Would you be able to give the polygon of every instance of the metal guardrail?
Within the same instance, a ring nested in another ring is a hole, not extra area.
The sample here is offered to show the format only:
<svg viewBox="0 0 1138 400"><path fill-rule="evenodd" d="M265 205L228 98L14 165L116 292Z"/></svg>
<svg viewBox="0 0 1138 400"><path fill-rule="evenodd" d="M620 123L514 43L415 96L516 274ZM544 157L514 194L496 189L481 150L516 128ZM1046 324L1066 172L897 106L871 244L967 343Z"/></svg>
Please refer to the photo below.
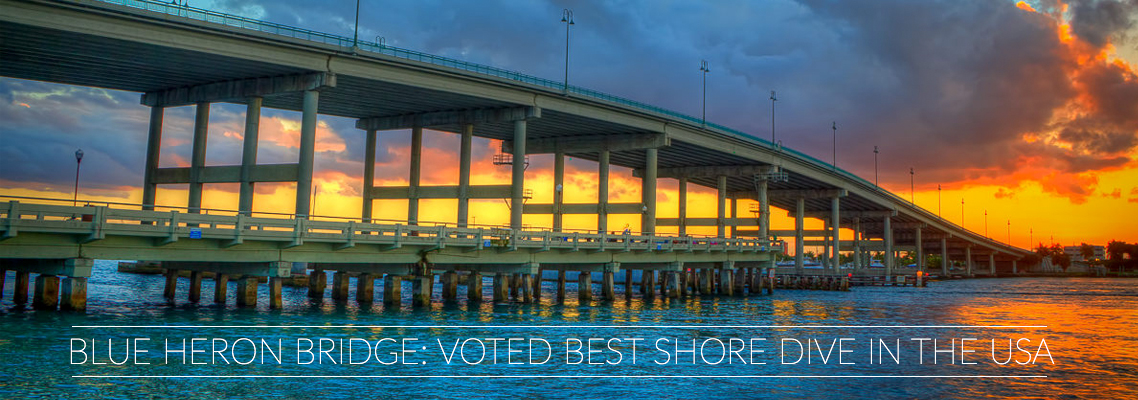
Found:
<svg viewBox="0 0 1138 400"><path fill-rule="evenodd" d="M342 47L352 51L361 50L424 63L487 75L630 107L642 111L680 120L698 127L706 127L735 138L768 147L773 151L788 153L815 167L824 169L860 184L864 189L873 190L899 204L910 203L898 195L885 190L863 178L794 149L783 147L738 130L714 123L707 123L702 119L641 102L593 90L504 69L387 45L383 39L372 42L354 40L347 37L198 8L150 0L90 0L92 1L118 5L201 21ZM949 226L956 225L913 204L913 208L924 218L935 220ZM995 246L1015 247L1009 244L1001 243L960 226L960 230Z"/></svg>
<svg viewBox="0 0 1138 400"><path fill-rule="evenodd" d="M782 245L771 247L769 241L753 239L673 237L666 236L589 234L540 231L366 223L355 221L317 221L298 219L248 217L244 215L216 215L114 208L107 206L67 206L6 201L0 203L0 240L16 237L22 232L61 234L79 236L82 243L100 240L109 235L155 238L158 245L172 243L184 239L209 239L223 241L223 245L238 245L248 241L280 242L285 247L298 246L308 242L334 243L339 248L353 247L357 244L386 245L387 251L407 246L439 248L456 247L474 251L486 249L547 251L551 249L626 252L753 252L782 251Z"/></svg>

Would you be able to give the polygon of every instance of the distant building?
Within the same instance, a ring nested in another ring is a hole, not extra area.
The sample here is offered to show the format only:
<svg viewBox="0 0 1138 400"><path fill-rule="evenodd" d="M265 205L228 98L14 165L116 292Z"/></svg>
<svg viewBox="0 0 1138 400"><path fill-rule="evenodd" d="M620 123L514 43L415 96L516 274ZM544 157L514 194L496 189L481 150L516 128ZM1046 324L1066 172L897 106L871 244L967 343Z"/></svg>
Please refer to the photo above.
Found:
<svg viewBox="0 0 1138 400"><path fill-rule="evenodd" d="M1081 250L1081 246L1063 246L1064 253L1069 256L1072 261L1089 261L1084 258ZM1103 260L1106 258L1105 246L1092 246L1094 249L1094 254L1092 259Z"/></svg>

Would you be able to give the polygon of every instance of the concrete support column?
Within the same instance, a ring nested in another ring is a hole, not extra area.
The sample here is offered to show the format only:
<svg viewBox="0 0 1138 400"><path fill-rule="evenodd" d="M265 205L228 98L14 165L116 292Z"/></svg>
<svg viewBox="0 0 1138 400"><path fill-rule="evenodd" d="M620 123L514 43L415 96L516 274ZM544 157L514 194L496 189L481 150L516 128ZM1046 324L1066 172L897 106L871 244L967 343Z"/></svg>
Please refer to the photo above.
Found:
<svg viewBox="0 0 1138 400"><path fill-rule="evenodd" d="M13 302L18 305L23 305L27 303L29 286L30 273L23 271L15 271L15 278L13 294Z"/></svg>
<svg viewBox="0 0 1138 400"><path fill-rule="evenodd" d="M165 275L165 284L163 297L169 302L173 302L175 299L177 283L179 272L178 270L171 269L167 269ZM17 290L19 290L19 274L17 274ZM25 289L27 281L25 277L24 285ZM26 299L26 289L24 298Z"/></svg>
<svg viewBox="0 0 1138 400"><path fill-rule="evenodd" d="M995 253L989 253L989 274L994 277L996 274L995 261L994 259Z"/></svg>
<svg viewBox="0 0 1138 400"><path fill-rule="evenodd" d="M512 176L511 185L512 191L510 227L515 230L519 230L522 228L524 201L524 180L526 148L527 124L526 120L519 120L514 122Z"/></svg>
<svg viewBox="0 0 1138 400"><path fill-rule="evenodd" d="M645 164L644 175L642 181L642 201L647 209L642 216L642 231L644 235L654 235L656 224L656 195L658 171L658 150L654 148L645 149Z"/></svg>
<svg viewBox="0 0 1138 400"><path fill-rule="evenodd" d="M563 152L557 152L554 156L554 187L553 210L553 232L561 232L563 228L563 211L564 185L564 170L565 156Z"/></svg>
<svg viewBox="0 0 1138 400"><path fill-rule="evenodd" d="M54 310L58 307L59 297L59 286L60 280L58 276L40 274L35 280L35 287L33 295L33 308L40 310Z"/></svg>
<svg viewBox="0 0 1138 400"><path fill-rule="evenodd" d="M606 268L603 273L602 292L602 300L609 301L615 300L615 274L612 268Z"/></svg>
<svg viewBox="0 0 1138 400"><path fill-rule="evenodd" d="M678 276L679 281L678 284L678 295L682 297L686 297L689 293L690 289L690 271L684 268L682 263L683 262L679 263L680 269Z"/></svg>
<svg viewBox="0 0 1138 400"><path fill-rule="evenodd" d="M247 276L239 282L237 293L237 307L255 307L257 303L257 298L259 282L256 277Z"/></svg>
<svg viewBox="0 0 1138 400"><path fill-rule="evenodd" d="M270 309L279 309L283 308L283 282L284 278L275 276L269 278L268 284L269 290L269 305Z"/></svg>
<svg viewBox="0 0 1138 400"><path fill-rule="evenodd" d="M533 289L532 278L532 274L521 274L520 291L520 296L523 303L531 303L533 300L533 295L532 291Z"/></svg>
<svg viewBox="0 0 1138 400"><path fill-rule="evenodd" d="M357 278L356 300L360 303L371 303L374 299L374 288L375 276L369 273L362 273Z"/></svg>
<svg viewBox="0 0 1138 400"><path fill-rule="evenodd" d="M228 282L229 278L228 274L219 273L215 273L214 280L215 280L214 291L214 303L219 304L226 304L227 300Z"/></svg>
<svg viewBox="0 0 1138 400"><path fill-rule="evenodd" d="M820 262L823 268L823 272L828 270L831 259L830 253L831 249L830 233L831 229L830 218L823 218L823 238L822 243L823 252Z"/></svg>
<svg viewBox="0 0 1138 400"><path fill-rule="evenodd" d="M468 227L469 215L469 197L470 177L472 153L473 124L465 124L461 135L460 152L458 207L457 225L461 228Z"/></svg>
<svg viewBox="0 0 1138 400"><path fill-rule="evenodd" d="M241 166L239 201L238 211L246 216L251 214L254 192L254 183L252 179L252 170L256 163L256 157L258 144L259 122L263 100L261 97L252 97L247 100L247 106Z"/></svg>
<svg viewBox="0 0 1138 400"><path fill-rule="evenodd" d="M860 244L861 238L860 222L860 218L855 217L853 223L854 221L854 266L856 270L862 267L862 253Z"/></svg>
<svg viewBox="0 0 1138 400"><path fill-rule="evenodd" d="M701 294L706 295L713 294L714 290L714 284L713 280L714 270L710 268L704 268L700 270L700 290Z"/></svg>
<svg viewBox="0 0 1138 400"><path fill-rule="evenodd" d="M408 213L407 221L408 225L418 225L419 217L419 191L421 179L422 131L422 127L413 127L411 134L411 152L410 159Z"/></svg>
<svg viewBox="0 0 1138 400"><path fill-rule="evenodd" d="M202 197L202 174L205 164L205 159L208 130L209 113L210 103L206 102L198 102L196 105L196 115L192 142L190 176L188 207L188 212L193 213L200 213Z"/></svg>
<svg viewBox="0 0 1138 400"><path fill-rule="evenodd" d="M796 200L795 228L796 232L795 241L795 270L796 274L800 275L804 274L804 236L803 232L804 226L805 199L801 197Z"/></svg>
<svg viewBox="0 0 1138 400"><path fill-rule="evenodd" d="M565 300L566 286L566 276L567 272L564 270L559 270L558 273L556 288L556 299L558 302L562 302Z"/></svg>
<svg viewBox="0 0 1138 400"><path fill-rule="evenodd" d="M1012 269L1013 275L1016 274L1018 274L1017 265L1017 260L1014 259L1011 261L1012 265ZM1 285L3 283L1 282L0 282Z"/></svg>
<svg viewBox="0 0 1138 400"><path fill-rule="evenodd" d="M454 271L447 271L440 276L440 280L442 285L442 298L444 302L452 302L457 300L458 274Z"/></svg>
<svg viewBox="0 0 1138 400"><path fill-rule="evenodd" d="M542 285L542 281L544 274L544 269L540 268L539 267L537 275L532 275L530 281L528 282L532 288L533 299L535 302L539 302L542 295L541 291Z"/></svg>
<svg viewBox="0 0 1138 400"><path fill-rule="evenodd" d="M891 277L894 266L893 235L891 224L891 216L886 215L883 222L884 232L883 234L885 243L885 251L884 260L887 277Z"/></svg>
<svg viewBox="0 0 1138 400"><path fill-rule="evenodd" d="M468 302L481 302L483 294L483 277L481 273L477 271L471 271L467 277L467 282Z"/></svg>
<svg viewBox="0 0 1138 400"><path fill-rule="evenodd" d="M190 276L190 282L188 294L188 298L189 302L196 303L200 301L201 295L201 286L203 278L203 271L191 271Z"/></svg>
<svg viewBox="0 0 1138 400"><path fill-rule="evenodd" d="M509 275L504 273L497 273L493 279L493 302L507 302L509 293Z"/></svg>
<svg viewBox="0 0 1138 400"><path fill-rule="evenodd" d="M680 286L680 277L679 279L680 272L674 271L666 271L664 279L664 294L666 298L675 298L679 296Z"/></svg>
<svg viewBox="0 0 1138 400"><path fill-rule="evenodd" d="M633 281L632 270L627 270L626 268L625 273L625 277L624 286L625 296L628 300L632 298L633 290Z"/></svg>
<svg viewBox="0 0 1138 400"><path fill-rule="evenodd" d="M77 277L69 277L62 280L61 287L61 297L60 308L63 310L76 311L85 311L87 300L87 278Z"/></svg>
<svg viewBox="0 0 1138 400"><path fill-rule="evenodd" d="M761 180L757 188L760 206L759 235L761 240L768 240L770 236L769 234L770 216L770 206L768 196L768 180ZM773 257L771 263L773 267Z"/></svg>
<svg viewBox="0 0 1138 400"><path fill-rule="evenodd" d="M640 291L645 298L652 298L656 296L654 292L656 283L656 271L646 269L641 271L642 276L641 279Z"/></svg>
<svg viewBox="0 0 1138 400"><path fill-rule="evenodd" d="M739 268L732 271L733 277L733 293L738 296L743 296L746 292L746 285L745 281L746 277L746 269Z"/></svg>
<svg viewBox="0 0 1138 400"><path fill-rule="evenodd" d="M394 274L387 274L384 278L384 306L393 306L397 307L401 305L402 299L402 277Z"/></svg>
<svg viewBox="0 0 1138 400"><path fill-rule="evenodd" d="M925 264L923 248L922 229L921 227L917 227L915 230L916 259L918 271L925 272Z"/></svg>
<svg viewBox="0 0 1138 400"><path fill-rule="evenodd" d="M315 270L309 275L308 288L308 297L315 299L323 299L327 283L326 273L321 270Z"/></svg>
<svg viewBox="0 0 1138 400"><path fill-rule="evenodd" d="M947 244L947 238L942 238L940 243L941 253L941 263L942 275L948 276L949 272L949 264Z"/></svg>
<svg viewBox="0 0 1138 400"><path fill-rule="evenodd" d="M973 273L972 272L972 262L971 245L965 245L965 258L966 276L971 277Z"/></svg>
<svg viewBox="0 0 1138 400"><path fill-rule="evenodd" d="M586 271L580 271L578 279L578 298L580 303L586 304L592 300L592 286L591 273Z"/></svg>
<svg viewBox="0 0 1138 400"><path fill-rule="evenodd" d="M413 307L425 307L430 305L431 301L434 283L434 279L433 275L428 275L424 276L417 276L413 278L412 295L412 303Z"/></svg>
<svg viewBox="0 0 1138 400"><path fill-rule="evenodd" d="M7 271L2 269L0 269L0 297L2 297L4 290L4 283L5 285Z"/></svg>
<svg viewBox="0 0 1138 400"><path fill-rule="evenodd" d="M518 295L522 285L522 278L521 274L515 274L510 274L510 283L509 285L510 289L510 293L509 295L512 300L519 300L520 296Z"/></svg>
<svg viewBox="0 0 1138 400"><path fill-rule="evenodd" d="M717 176L717 237L725 237L726 223L726 212L727 190L727 176Z"/></svg>
<svg viewBox="0 0 1138 400"><path fill-rule="evenodd" d="M376 135L376 130L366 130L365 159L363 182L363 194L362 213L361 220L364 222L371 222L373 215L373 207L374 201L372 197L372 191L374 187L375 160L376 144L377 140ZM460 200L459 208L462 210L462 204Z"/></svg>
<svg viewBox="0 0 1138 400"><path fill-rule="evenodd" d="M678 182L678 236L682 237L686 235L687 198L687 177L679 177Z"/></svg>
<svg viewBox="0 0 1138 400"><path fill-rule="evenodd" d="M350 279L346 271L336 271L333 276L333 282L331 298L335 300L340 301L347 300L349 291Z"/></svg>
<svg viewBox="0 0 1138 400"><path fill-rule="evenodd" d="M312 183L314 159L315 137L319 96L319 92L314 90L306 90L303 95L301 131L299 146L299 161L295 211L298 219L307 219L308 215L312 212L311 207Z"/></svg>
<svg viewBox="0 0 1138 400"><path fill-rule="evenodd" d="M610 151L606 150L601 150L598 155L599 170L598 175L598 232L603 233L608 230L607 217L607 211L609 188Z"/></svg>
<svg viewBox="0 0 1138 400"><path fill-rule="evenodd" d="M733 270L729 267L729 263L725 262L723 268L719 269L719 294L729 296L733 294L733 281L732 283Z"/></svg>
<svg viewBox="0 0 1138 400"><path fill-rule="evenodd" d="M159 165L164 107L158 106L151 108L146 153L142 202L144 210L152 210L155 203L156 192L157 186L154 182L153 176Z"/></svg>
<svg viewBox="0 0 1138 400"><path fill-rule="evenodd" d="M736 198L730 198L730 218L734 221L738 220L738 202ZM731 231L730 238L737 238L738 224L735 222L732 222L730 226L731 227Z"/></svg>
<svg viewBox="0 0 1138 400"><path fill-rule="evenodd" d="M831 224L832 256L830 273L838 273L840 266L840 197L836 196L831 198Z"/></svg>

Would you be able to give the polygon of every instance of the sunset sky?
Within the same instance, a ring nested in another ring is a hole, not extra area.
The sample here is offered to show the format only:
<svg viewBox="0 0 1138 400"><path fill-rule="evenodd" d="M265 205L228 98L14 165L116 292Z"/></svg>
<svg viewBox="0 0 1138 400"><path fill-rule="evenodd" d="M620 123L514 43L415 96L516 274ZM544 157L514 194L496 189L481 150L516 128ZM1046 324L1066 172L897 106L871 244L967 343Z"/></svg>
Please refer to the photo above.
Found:
<svg viewBox="0 0 1138 400"><path fill-rule="evenodd" d="M770 138L770 90L779 92L775 113L777 135L785 145L827 161L831 159L831 120L838 125L837 166L874 181L874 145L880 148L878 173L881 185L907 199L910 195L909 167L915 169L915 203L937 213L959 224L963 198L965 227L983 233L999 239L1015 245L1028 248L1028 241L1105 244L1112 239L1138 242L1138 28L1138 0L1010 2L997 0L765 1L379 1L363 0L360 18L360 40L384 37L387 44L561 80L564 66L565 26L559 22L562 8L573 8L575 18L570 49L570 83L693 115L700 114L700 60L707 60L707 119L764 138ZM149 114L136 93L0 78L0 194L71 199L76 148L84 150L80 198L139 203ZM359 217L365 137L350 119L320 116L316 152L316 215ZM355 1L190 0L190 5L351 37ZM240 164L244 105L214 104L211 109L207 165ZM261 121L259 163L296 163L299 128L298 112L264 109ZM458 184L458 135L427 130L424 141L423 184ZM405 185L408 178L409 132L380 132L376 185ZM161 165L189 166L193 106L166 110ZM568 160L565 202L596 201L596 162ZM499 143L476 138L472 184L509 184L509 168L490 163ZM258 184L255 211L293 211L294 184ZM538 204L552 201L552 156L534 156L526 178ZM639 182L628 169L614 168L610 202L640 202ZM502 200L473 202L471 214L479 225L508 223L508 211ZM203 207L235 210L237 184L207 185ZM713 189L689 186L689 217L714 217L715 196ZM454 222L454 201L423 201L421 221ZM658 217L676 216L676 180L660 180ZM376 202L376 218L405 219L406 201ZM186 185L161 186L159 204L185 205ZM639 228L639 216L611 216L609 229ZM594 229L595 217L566 220L567 228ZM794 227L784 211L773 212L774 229ZM529 226L550 226L550 217L526 216ZM750 215L748 203L740 203L741 215Z"/></svg>

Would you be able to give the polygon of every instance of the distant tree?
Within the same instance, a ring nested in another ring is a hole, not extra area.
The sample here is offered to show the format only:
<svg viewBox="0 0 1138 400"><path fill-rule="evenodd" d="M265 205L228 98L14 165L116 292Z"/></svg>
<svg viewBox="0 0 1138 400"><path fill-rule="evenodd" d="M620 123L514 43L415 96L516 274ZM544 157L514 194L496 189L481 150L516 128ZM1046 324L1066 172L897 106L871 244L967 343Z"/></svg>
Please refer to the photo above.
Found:
<svg viewBox="0 0 1138 400"><path fill-rule="evenodd" d="M1052 263L1059 266L1063 268L1064 272L1071 264L1071 257L1065 253L1061 252L1053 253L1051 256Z"/></svg>
<svg viewBox="0 0 1138 400"><path fill-rule="evenodd" d="M1026 267L1034 266L1038 264L1042 261L1042 257L1038 254L1034 253L1026 256L1019 261Z"/></svg>
<svg viewBox="0 0 1138 400"><path fill-rule="evenodd" d="M1094 254L1094 246L1086 243L1081 243L1079 249L1080 253L1083 257L1084 260L1089 261L1093 260Z"/></svg>
<svg viewBox="0 0 1138 400"><path fill-rule="evenodd" d="M1035 253L1041 257L1047 257L1051 255L1052 248L1045 245L1041 241L1035 249Z"/></svg>

